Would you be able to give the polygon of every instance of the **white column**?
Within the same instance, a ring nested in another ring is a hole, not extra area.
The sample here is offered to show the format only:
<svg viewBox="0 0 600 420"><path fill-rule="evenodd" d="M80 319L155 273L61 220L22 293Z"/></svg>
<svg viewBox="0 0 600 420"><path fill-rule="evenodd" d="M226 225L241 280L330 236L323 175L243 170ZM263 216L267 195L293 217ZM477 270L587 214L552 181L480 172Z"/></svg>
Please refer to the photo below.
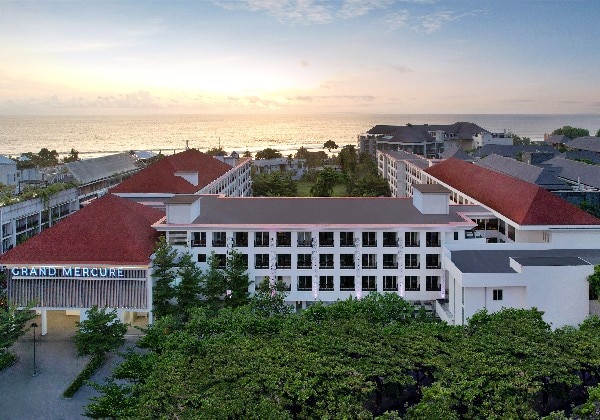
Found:
<svg viewBox="0 0 600 420"><path fill-rule="evenodd" d="M319 294L319 261L318 238L318 232L313 231L311 234L311 242L312 248L311 252L312 274L312 288L313 298L316 302Z"/></svg>
<svg viewBox="0 0 600 420"><path fill-rule="evenodd" d="M41 335L46 335L47 333L48 328L47 327L47 311L46 309L42 309L41 312Z"/></svg>
<svg viewBox="0 0 600 420"><path fill-rule="evenodd" d="M354 232L354 240L355 262L355 291L357 300L362 298L362 256L361 241L360 232Z"/></svg>

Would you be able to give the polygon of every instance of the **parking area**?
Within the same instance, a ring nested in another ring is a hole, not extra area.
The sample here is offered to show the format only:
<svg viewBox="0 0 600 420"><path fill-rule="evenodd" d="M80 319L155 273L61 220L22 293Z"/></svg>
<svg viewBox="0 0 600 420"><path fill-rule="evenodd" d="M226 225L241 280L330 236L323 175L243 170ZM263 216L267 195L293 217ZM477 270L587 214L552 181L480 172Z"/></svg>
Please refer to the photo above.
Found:
<svg viewBox="0 0 600 420"><path fill-rule="evenodd" d="M76 378L88 361L89 357L78 357L73 339L76 329L75 323L80 318L65 315L62 311L48 313L48 335L40 336L40 328L36 328L36 376L32 376L33 372L33 329L29 330L10 350L19 356L19 360L11 367L0 373L0 403L2 419L71 419L86 418L83 414L90 398L98 393L89 386L83 386L72 399L64 399L61 395L68 385ZM118 356L110 355L106 364L92 377L93 381L102 382L110 373L119 360ZM126 343L123 349L134 344L140 332L130 327L126 336ZM29 322L35 322L40 325L39 317Z"/></svg>

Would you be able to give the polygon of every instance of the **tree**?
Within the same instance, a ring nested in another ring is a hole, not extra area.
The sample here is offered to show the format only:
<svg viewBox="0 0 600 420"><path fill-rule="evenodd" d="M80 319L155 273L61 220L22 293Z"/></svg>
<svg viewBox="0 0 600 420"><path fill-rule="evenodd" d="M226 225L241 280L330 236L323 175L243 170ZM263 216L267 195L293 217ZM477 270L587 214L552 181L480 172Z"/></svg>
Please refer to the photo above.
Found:
<svg viewBox="0 0 600 420"><path fill-rule="evenodd" d="M512 137L513 145L531 145L532 143L531 139L528 137L521 137L517 135L513 134Z"/></svg>
<svg viewBox="0 0 600 420"><path fill-rule="evenodd" d="M218 156L225 156L228 154L227 153L223 148L219 146L220 147L215 147L208 149L205 153L208 155L213 157Z"/></svg>
<svg viewBox="0 0 600 420"><path fill-rule="evenodd" d="M563 135L571 139L574 139L578 137L589 136L589 130L585 129L568 126L564 126L557 129L552 132L553 135Z"/></svg>
<svg viewBox="0 0 600 420"><path fill-rule="evenodd" d="M600 128L596 133L595 135L596 137L600 137Z"/></svg>
<svg viewBox="0 0 600 420"><path fill-rule="evenodd" d="M161 236L155 247L153 262L153 272L152 276L156 279L153 288L153 315L158 318L164 316L173 312L174 308L171 300L176 296L176 292L173 286L174 284L176 272L176 263L177 253L167 241L165 237Z"/></svg>
<svg viewBox="0 0 600 420"><path fill-rule="evenodd" d="M8 350L30 327L25 328L28 321L34 318L35 314L30 311L32 305L28 305L25 309L20 310L14 305L8 303L5 297L0 296L0 371L13 363L18 358Z"/></svg>
<svg viewBox="0 0 600 420"><path fill-rule="evenodd" d="M283 155L278 151L274 149L270 148L267 148L262 150L255 153L255 159L268 159L281 158Z"/></svg>
<svg viewBox="0 0 600 420"><path fill-rule="evenodd" d="M247 304L249 300L248 296L249 296L248 288L250 281L247 271L247 254L245 260L243 255L234 249L233 249L227 254L226 266L223 272L224 281L226 289L225 295L224 306L229 307L239 307Z"/></svg>
<svg viewBox="0 0 600 420"><path fill-rule="evenodd" d="M252 158L252 153L248 150L246 150L243 154L242 156L247 158L249 158L247 157Z"/></svg>
<svg viewBox="0 0 600 420"><path fill-rule="evenodd" d="M211 309L220 309L223 305L222 299L225 295L227 289L225 279L221 270L221 260L213 251L207 260L208 268L202 275L201 284L201 292L204 297L206 306Z"/></svg>
<svg viewBox="0 0 600 420"><path fill-rule="evenodd" d="M74 162L80 160L79 157L79 152L73 148L72 148L68 156L63 159L63 162L66 163Z"/></svg>
<svg viewBox="0 0 600 420"><path fill-rule="evenodd" d="M282 173L275 172L269 173L257 174L252 177L252 182L253 196L291 197L297 195L297 183L291 177L291 173Z"/></svg>
<svg viewBox="0 0 600 420"><path fill-rule="evenodd" d="M196 265L192 258L191 254L186 252L182 257L178 265L178 274L180 278L180 282L175 288L175 293L178 308L177 312L184 315L191 309L198 306L201 292L202 292L201 281L202 272Z"/></svg>
<svg viewBox="0 0 600 420"><path fill-rule="evenodd" d="M338 162L343 172L348 175L355 174L357 168L358 160L358 156L357 151L354 145L345 145L341 150L338 155Z"/></svg>
<svg viewBox="0 0 600 420"><path fill-rule="evenodd" d="M339 180L338 174L334 170L330 168L326 168L318 172L316 183L313 186L310 191L311 196L320 197L331 197L333 194L333 188Z"/></svg>
<svg viewBox="0 0 600 420"><path fill-rule="evenodd" d="M364 197L378 197L382 196L387 197L391 196L391 192L388 184L386 180L377 174L373 175L369 174L353 182L351 179L347 186L347 192L349 196Z"/></svg>
<svg viewBox="0 0 600 420"><path fill-rule="evenodd" d="M596 265L594 268L594 273L588 276L588 280L590 287L591 294L590 298L600 299L600 265Z"/></svg>
<svg viewBox="0 0 600 420"><path fill-rule="evenodd" d="M292 307L284 302L287 295L286 289L286 285L282 279L278 279L274 284L270 284L269 277L264 277L262 281L256 286L254 295L250 298L250 307L256 312L266 317L282 314L290 314L292 311Z"/></svg>
<svg viewBox="0 0 600 420"><path fill-rule="evenodd" d="M331 154L331 149L338 149L338 145L332 140L327 140L324 144L323 148L328 149L328 150Z"/></svg>
<svg viewBox="0 0 600 420"><path fill-rule="evenodd" d="M117 349L125 343L124 335L127 330L127 325L123 323L118 319L116 309L108 312L106 308L99 309L96 305L87 311L88 319L76 323L78 328L75 335L75 344L79 355L102 355L106 353Z"/></svg>

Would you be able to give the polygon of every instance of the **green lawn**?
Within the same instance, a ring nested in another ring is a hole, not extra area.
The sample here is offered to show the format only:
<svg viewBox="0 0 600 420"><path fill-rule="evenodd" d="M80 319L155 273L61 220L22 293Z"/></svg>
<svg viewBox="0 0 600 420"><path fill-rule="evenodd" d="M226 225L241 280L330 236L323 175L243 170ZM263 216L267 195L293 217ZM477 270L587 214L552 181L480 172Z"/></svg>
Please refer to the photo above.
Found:
<svg viewBox="0 0 600 420"><path fill-rule="evenodd" d="M314 183L305 181L297 181L298 193L297 195L300 197L310 197L310 190ZM334 186L333 196L338 197L342 197L346 196L346 187L344 183L339 183Z"/></svg>

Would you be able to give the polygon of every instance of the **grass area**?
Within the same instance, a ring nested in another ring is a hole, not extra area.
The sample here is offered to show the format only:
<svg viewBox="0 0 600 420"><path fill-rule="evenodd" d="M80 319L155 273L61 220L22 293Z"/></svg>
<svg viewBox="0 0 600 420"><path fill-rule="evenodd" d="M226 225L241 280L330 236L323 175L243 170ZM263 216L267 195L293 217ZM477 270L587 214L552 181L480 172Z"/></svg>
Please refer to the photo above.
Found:
<svg viewBox="0 0 600 420"><path fill-rule="evenodd" d="M303 197L310 197L310 191L314 183L305 181L297 181L298 192L296 196ZM334 186L333 197L342 197L346 196L346 185L342 183L339 183Z"/></svg>

